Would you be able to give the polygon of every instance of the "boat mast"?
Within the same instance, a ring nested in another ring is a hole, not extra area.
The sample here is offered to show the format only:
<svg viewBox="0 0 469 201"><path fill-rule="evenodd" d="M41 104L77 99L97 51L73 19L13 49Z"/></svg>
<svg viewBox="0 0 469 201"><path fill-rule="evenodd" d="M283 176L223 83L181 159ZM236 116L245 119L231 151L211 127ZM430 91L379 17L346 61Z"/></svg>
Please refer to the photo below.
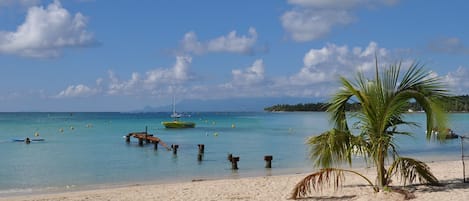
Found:
<svg viewBox="0 0 469 201"><path fill-rule="evenodd" d="M175 96L173 96L173 115L176 115L175 104Z"/></svg>

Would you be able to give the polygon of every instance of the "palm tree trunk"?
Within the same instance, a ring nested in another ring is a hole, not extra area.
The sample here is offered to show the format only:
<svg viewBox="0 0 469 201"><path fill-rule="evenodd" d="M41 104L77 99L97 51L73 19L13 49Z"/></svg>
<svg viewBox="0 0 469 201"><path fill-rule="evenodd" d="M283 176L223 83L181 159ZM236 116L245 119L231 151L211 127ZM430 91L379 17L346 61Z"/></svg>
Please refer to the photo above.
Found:
<svg viewBox="0 0 469 201"><path fill-rule="evenodd" d="M386 184L387 186L386 177L386 171L384 165L385 154L382 149L381 144L379 147L378 159L377 157L376 165L378 176L377 174L378 183L377 183L379 187L380 188L382 189Z"/></svg>

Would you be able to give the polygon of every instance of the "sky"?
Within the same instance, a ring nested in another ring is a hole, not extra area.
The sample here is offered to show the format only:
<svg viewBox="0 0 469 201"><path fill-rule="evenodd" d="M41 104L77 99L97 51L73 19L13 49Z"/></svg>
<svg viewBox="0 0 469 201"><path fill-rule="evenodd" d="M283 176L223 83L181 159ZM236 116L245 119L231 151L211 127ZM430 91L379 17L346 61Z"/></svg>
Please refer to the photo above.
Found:
<svg viewBox="0 0 469 201"><path fill-rule="evenodd" d="M260 98L310 98L314 100L326 100L339 88L338 81L340 76L352 79L358 71L373 73L376 55L381 68L400 61L406 66L415 61L425 65L425 69L442 78L454 95L469 94L469 11L469 2L462 0L443 1L433 0L248 0L225 1L215 0L113 0L0 0L0 112L30 111L131 111L149 107L158 107L171 104L173 96L179 102L185 100L205 101L256 100Z"/></svg>

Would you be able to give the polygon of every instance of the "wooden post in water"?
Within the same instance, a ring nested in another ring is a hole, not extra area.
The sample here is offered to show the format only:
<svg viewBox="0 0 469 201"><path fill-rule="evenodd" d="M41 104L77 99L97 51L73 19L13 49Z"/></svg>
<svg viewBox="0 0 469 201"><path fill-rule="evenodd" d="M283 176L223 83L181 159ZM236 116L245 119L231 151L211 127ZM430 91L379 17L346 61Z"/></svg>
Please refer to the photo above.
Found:
<svg viewBox="0 0 469 201"><path fill-rule="evenodd" d="M177 155L177 150L179 146L180 145L174 144L172 145L171 146L172 150L173 148L173 154L176 155Z"/></svg>
<svg viewBox="0 0 469 201"><path fill-rule="evenodd" d="M145 130L145 140L147 144L151 142L150 141L148 138L148 132L147 131L148 129L146 125Z"/></svg>
<svg viewBox="0 0 469 201"><path fill-rule="evenodd" d="M154 144L154 150L158 150L158 143L160 142L155 141Z"/></svg>
<svg viewBox="0 0 469 201"><path fill-rule="evenodd" d="M264 159L266 162L265 168L271 168L271 161L273 160L273 156L271 155L268 155L264 156Z"/></svg>
<svg viewBox="0 0 469 201"><path fill-rule="evenodd" d="M130 135L126 135L126 142L129 143L130 143Z"/></svg>
<svg viewBox="0 0 469 201"><path fill-rule="evenodd" d="M240 157L232 157L231 161L232 165L232 170L237 170L238 168L237 162L240 160Z"/></svg>
<svg viewBox="0 0 469 201"><path fill-rule="evenodd" d="M199 154L203 154L204 152L204 144L198 144Z"/></svg>
<svg viewBox="0 0 469 201"><path fill-rule="evenodd" d="M198 154L197 159L198 161L202 161L203 160L204 148L204 144L198 144Z"/></svg>
<svg viewBox="0 0 469 201"><path fill-rule="evenodd" d="M138 138L138 144L139 146L143 146L143 139L142 138Z"/></svg>

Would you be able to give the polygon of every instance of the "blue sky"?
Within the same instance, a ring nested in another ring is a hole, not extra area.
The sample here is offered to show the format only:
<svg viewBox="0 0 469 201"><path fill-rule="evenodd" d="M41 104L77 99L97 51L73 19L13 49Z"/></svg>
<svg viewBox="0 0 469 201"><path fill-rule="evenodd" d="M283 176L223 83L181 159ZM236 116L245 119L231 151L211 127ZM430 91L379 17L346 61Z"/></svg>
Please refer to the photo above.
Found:
<svg viewBox="0 0 469 201"><path fill-rule="evenodd" d="M372 72L375 53L383 66L401 60L406 64L418 60L446 82L454 94L469 94L469 88L469 36L467 20L469 16L469 3L462 0L454 0L449 2L416 0L410 1L388 0L291 0L260 1L246 0L229 1L209 0L202 1L180 0L119 0L113 1L91 0L0 0L0 111L128 111L140 109L146 106L156 107L170 104L174 94L178 100L227 100L257 98L307 98L325 100L336 90L339 76L352 77L357 71Z"/></svg>

